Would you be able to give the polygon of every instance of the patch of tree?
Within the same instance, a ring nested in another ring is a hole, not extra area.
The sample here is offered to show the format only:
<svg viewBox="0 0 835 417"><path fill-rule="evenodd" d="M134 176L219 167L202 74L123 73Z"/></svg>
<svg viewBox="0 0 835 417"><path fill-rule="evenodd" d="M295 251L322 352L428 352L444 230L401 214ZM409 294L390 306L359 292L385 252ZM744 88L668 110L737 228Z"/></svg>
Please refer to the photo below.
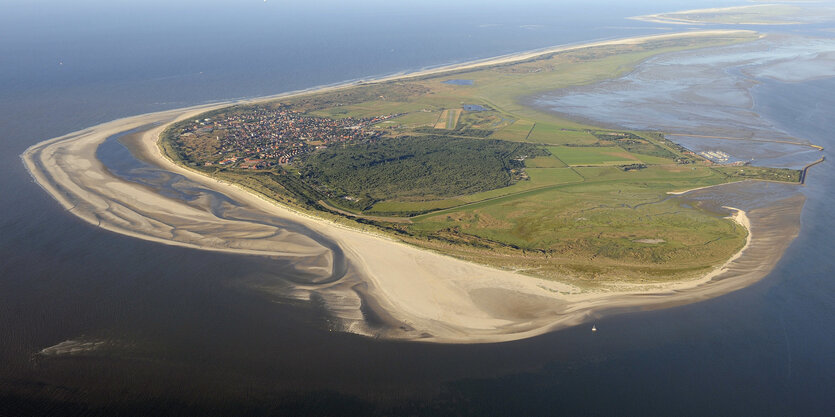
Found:
<svg viewBox="0 0 835 417"><path fill-rule="evenodd" d="M523 158L545 154L544 150L535 145L497 140L482 140L445 136L431 135L425 136L394 138L381 141L326 148L308 155L298 162L299 179L322 195L327 196L332 201L338 200L342 206L364 210L378 201L394 199L409 200L428 200L482 192L511 185L516 181L511 171L524 168Z"/></svg>
<svg viewBox="0 0 835 417"><path fill-rule="evenodd" d="M634 170L639 170L647 168L647 164L636 163L635 164L621 165L617 167L620 169L626 172Z"/></svg>
<svg viewBox="0 0 835 417"><path fill-rule="evenodd" d="M591 131L590 133L600 141L612 142L629 152L639 154L671 159L675 159L677 155L670 151L630 132L609 132Z"/></svg>
<svg viewBox="0 0 835 417"><path fill-rule="evenodd" d="M215 168L214 176L228 179L233 182L239 182L245 185L257 185L258 189L274 198L281 200L285 198L291 198L291 203L305 208L326 211L330 211L319 203L323 198L322 194L302 181L298 175L279 167L274 171L245 171L226 168Z"/></svg>
<svg viewBox="0 0 835 417"><path fill-rule="evenodd" d="M191 158L188 152L183 148L181 144L177 139L183 130L182 122L171 126L162 132L160 136L160 142L164 150L168 157L176 161L182 161L182 162L193 166L196 163Z"/></svg>

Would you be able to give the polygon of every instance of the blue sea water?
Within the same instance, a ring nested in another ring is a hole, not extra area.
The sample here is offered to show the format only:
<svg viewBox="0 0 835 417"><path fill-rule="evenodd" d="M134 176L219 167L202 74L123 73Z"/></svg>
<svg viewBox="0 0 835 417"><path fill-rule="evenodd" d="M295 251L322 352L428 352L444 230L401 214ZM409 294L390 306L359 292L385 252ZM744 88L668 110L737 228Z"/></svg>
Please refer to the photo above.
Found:
<svg viewBox="0 0 835 417"><path fill-rule="evenodd" d="M832 409L835 380L835 265L832 163L816 166L806 186L802 231L772 275L750 288L696 305L603 318L593 336L585 326L508 344L451 346L379 341L327 331L326 318L314 305L281 302L247 288L285 270L269 260L164 246L98 230L67 213L31 180L17 156L36 142L119 117L239 97L251 97L574 42L666 32L672 28L623 19L628 16L661 11L740 4L732 1L558 2L530 0L522 2L431 1L404 5L397 2L178 1L121 2L84 0L74 2L6 0L0 14L0 179L0 213L0 415L367 414L461 415L825 415ZM758 110L787 132L827 147L833 148L834 81L825 79L802 83L768 82L755 89ZM35 352L73 338L114 340L106 355L79 355L68 359L37 360Z"/></svg>

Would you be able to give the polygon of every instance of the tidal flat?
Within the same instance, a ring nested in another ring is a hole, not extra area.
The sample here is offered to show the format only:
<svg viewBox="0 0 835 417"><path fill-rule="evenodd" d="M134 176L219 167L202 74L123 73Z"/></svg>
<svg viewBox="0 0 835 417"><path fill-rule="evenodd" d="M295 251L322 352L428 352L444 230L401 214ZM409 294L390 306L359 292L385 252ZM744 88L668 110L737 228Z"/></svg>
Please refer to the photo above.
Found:
<svg viewBox="0 0 835 417"><path fill-rule="evenodd" d="M800 82L835 76L835 40L781 34L765 36L754 42L715 48L671 53L648 59L625 76L586 86L574 87L527 97L526 104L576 120L613 127L658 131L695 152L720 150L730 155L730 162L741 161L762 165L799 168L820 158L820 150L805 138L794 137L757 112L753 92L762 85L772 82Z"/></svg>

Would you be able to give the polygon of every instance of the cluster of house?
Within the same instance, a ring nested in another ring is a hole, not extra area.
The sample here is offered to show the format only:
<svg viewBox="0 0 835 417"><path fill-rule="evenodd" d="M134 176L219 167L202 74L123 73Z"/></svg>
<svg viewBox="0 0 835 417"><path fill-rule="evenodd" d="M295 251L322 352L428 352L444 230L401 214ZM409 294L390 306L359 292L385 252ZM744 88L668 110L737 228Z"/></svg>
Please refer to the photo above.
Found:
<svg viewBox="0 0 835 417"><path fill-rule="evenodd" d="M260 108L235 111L202 120L195 120L180 133L181 137L194 136L198 138L215 139L219 144L219 149L213 161L202 161L205 166L215 165L230 166L248 169L266 169L276 165L290 163L299 155L334 144L377 139L382 134L371 126L400 115L395 114L364 118L350 118L334 119L310 116L284 106L276 108Z"/></svg>

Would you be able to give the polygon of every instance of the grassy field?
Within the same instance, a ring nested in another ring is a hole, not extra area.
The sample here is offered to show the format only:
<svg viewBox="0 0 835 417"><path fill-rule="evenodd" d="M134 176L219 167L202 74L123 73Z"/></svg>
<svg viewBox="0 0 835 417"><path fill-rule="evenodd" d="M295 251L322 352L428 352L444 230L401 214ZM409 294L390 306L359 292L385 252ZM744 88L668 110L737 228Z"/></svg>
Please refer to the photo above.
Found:
<svg viewBox="0 0 835 417"><path fill-rule="evenodd" d="M653 188L634 188L614 183L591 188L579 187L530 193L523 199L508 199L467 209L442 213L418 221L413 228L427 235L463 245L482 242L494 252L492 257L450 245L448 250L456 251L460 256L482 257L481 261L505 268L523 267L543 277L580 277L592 285L598 280L635 281L646 282L682 277L721 262L744 245L745 232L741 227L714 214L690 210L672 200L661 201Z"/></svg>
<svg viewBox="0 0 835 417"><path fill-rule="evenodd" d="M332 217L341 215L318 204L317 200L354 215L341 216L342 220L388 233L407 242L469 260L544 277L568 280L590 288L612 282L655 282L694 276L726 260L744 244L746 231L725 217L726 213L711 213L667 196L667 192L750 178L797 182L798 171L763 168L714 166L654 133L606 130L563 119L523 104L523 98L544 91L592 83L624 74L642 61L659 53L736 43L754 39L753 33L656 40L642 43L602 46L548 54L526 61L346 89L336 92L289 99L283 103L321 117L369 117L390 114L401 115L377 125L389 140L401 140L400 148L383 151L368 144L355 144L357 153L344 152L336 159L325 158L326 150L276 172L257 174L219 170L209 174L243 184L264 195ZM433 156L430 148L417 152L409 141L433 135L453 140L525 142L525 152L490 159L492 169L459 148L438 147L437 152L459 152L450 157ZM475 167L502 171L501 181L473 182L467 175ZM188 143L195 152L214 152L213 144ZM473 80L473 85L455 85L442 82L451 78ZM483 111L466 111L467 105L480 105ZM399 217L398 221L381 221L382 216ZM418 175L412 179L399 164ZM385 175L378 175L377 166L386 167ZM397 158L376 158L389 153Z"/></svg>
<svg viewBox="0 0 835 417"><path fill-rule="evenodd" d="M488 130L495 132L503 130L512 124L515 121L506 117L500 112L492 110L487 110L483 111L463 111L457 122L456 129L471 129ZM491 136L491 139L522 141L517 140Z"/></svg>
<svg viewBox="0 0 835 417"><path fill-rule="evenodd" d="M566 164L570 166L593 166L622 165L635 163L641 161L634 155L629 153L618 147L578 147L552 146L547 148L550 152Z"/></svg>
<svg viewBox="0 0 835 417"><path fill-rule="evenodd" d="M507 198L494 202L441 213L420 218L415 226L417 230L434 232L452 227L457 228L463 233L518 247L530 251L542 250L566 257L602 256L611 260L644 263L648 261L661 262L671 260L679 262L690 256L686 251L660 252L672 245L689 250L699 249L700 256L715 256L717 261L726 254L721 250L705 250L704 242L729 241L735 248L741 245L732 225L708 214L696 212L681 216L675 214L682 209L676 204L663 201L655 191L656 187L639 187L621 183L610 183L593 186L569 186L527 194L522 198ZM647 239L662 239L669 244L659 252L659 246L634 242Z"/></svg>
<svg viewBox="0 0 835 417"><path fill-rule="evenodd" d="M583 145L595 143L598 139L584 130L575 130L567 129L559 125L543 123L537 123L527 140L531 142L553 145L570 144L576 144Z"/></svg>
<svg viewBox="0 0 835 417"><path fill-rule="evenodd" d="M526 141L535 125L534 122L526 120L515 120L513 123L495 132L491 137L498 139L516 141Z"/></svg>
<svg viewBox="0 0 835 417"><path fill-rule="evenodd" d="M457 207L473 203L486 201L505 196L518 194L524 192L562 184L583 181L582 177L573 170L568 168L532 168L526 170L529 176L528 180L518 182L510 186L468 195L464 195L447 199L423 201L405 201L389 200L377 203L367 212L378 214L419 213L434 210L446 209L452 207Z"/></svg>
<svg viewBox="0 0 835 417"><path fill-rule="evenodd" d="M563 168L568 166L564 162L557 157L553 155L546 156L538 156L534 158L526 159L525 162L526 167L531 168Z"/></svg>

